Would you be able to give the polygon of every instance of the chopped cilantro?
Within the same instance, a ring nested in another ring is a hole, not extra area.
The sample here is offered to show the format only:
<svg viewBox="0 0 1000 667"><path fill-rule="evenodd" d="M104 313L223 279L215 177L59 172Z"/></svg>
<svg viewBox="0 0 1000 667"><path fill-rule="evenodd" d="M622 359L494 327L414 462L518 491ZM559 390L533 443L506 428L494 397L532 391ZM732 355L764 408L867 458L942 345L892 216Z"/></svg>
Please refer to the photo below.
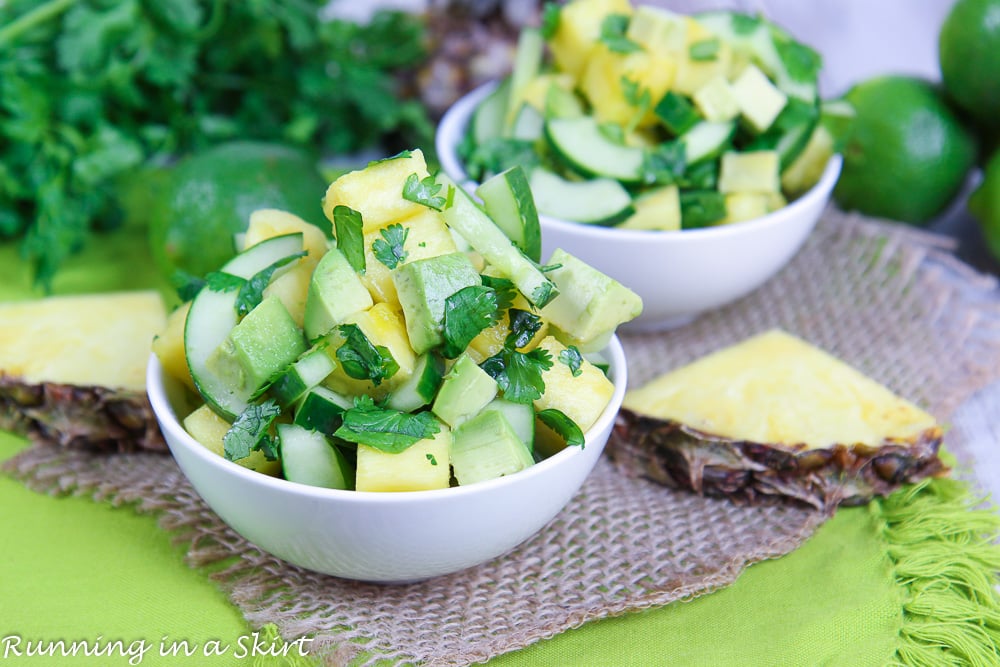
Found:
<svg viewBox="0 0 1000 667"><path fill-rule="evenodd" d="M175 289L178 296L182 302L191 301L206 284L205 279L200 278L180 269L176 269L170 278L170 283Z"/></svg>
<svg viewBox="0 0 1000 667"><path fill-rule="evenodd" d="M359 327L354 324L345 324L337 327L346 341L336 350L336 355L347 375L353 378L363 380L370 380L376 386L380 385L382 381L391 377L400 369L389 349L384 346L374 346Z"/></svg>
<svg viewBox="0 0 1000 667"><path fill-rule="evenodd" d="M585 445L585 438L583 433L579 426L568 415L557 409L550 408L538 411L536 415L540 421L551 429L565 441L568 446L580 446L582 449Z"/></svg>
<svg viewBox="0 0 1000 667"><path fill-rule="evenodd" d="M717 59L721 43L718 38L710 38L692 43L689 47L689 58L694 61L711 61Z"/></svg>
<svg viewBox="0 0 1000 667"><path fill-rule="evenodd" d="M205 279L205 283L210 290L218 292L227 292L240 289L246 281L244 278L219 271L207 273Z"/></svg>
<svg viewBox="0 0 1000 667"><path fill-rule="evenodd" d="M238 461L247 457L254 451L261 451L267 459L272 461L277 459L277 446L275 440L268 433L270 427L276 417L280 415L281 409L275 400L269 400L259 404L250 404L236 419L225 435L223 441L225 459L232 461Z"/></svg>
<svg viewBox="0 0 1000 667"><path fill-rule="evenodd" d="M517 350L531 340L541 325L540 318L526 311L511 309L508 314L511 330L505 340L504 347L501 351L484 361L480 367L495 379L503 392L504 398L513 402L529 404L540 397L544 391L543 373L552 367L553 362L551 356L546 350L538 348L526 353Z"/></svg>
<svg viewBox="0 0 1000 667"><path fill-rule="evenodd" d="M343 422L333 435L348 442L365 445L390 453L398 453L405 450L420 440L431 438L440 431L440 424L431 412L404 413L397 410L376 406L371 397L363 395L355 398L354 406L344 412Z"/></svg>
<svg viewBox="0 0 1000 667"><path fill-rule="evenodd" d="M634 114L628 125L628 131L633 130L641 119L648 113L651 108L652 104L651 94L648 88L642 87L638 81L635 81L626 76L621 76L621 84L623 93L623 97L628 104L636 109Z"/></svg>
<svg viewBox="0 0 1000 667"><path fill-rule="evenodd" d="M497 296L497 310L501 312L508 310L512 305L517 293L515 285L510 279L485 275L481 275L482 284L489 287L495 291Z"/></svg>
<svg viewBox="0 0 1000 667"><path fill-rule="evenodd" d="M363 236L363 219L361 213L347 206L337 205L333 209L334 229L338 248L344 255L353 269L360 274L364 274L366 267Z"/></svg>
<svg viewBox="0 0 1000 667"><path fill-rule="evenodd" d="M681 141L675 140L662 143L652 149L645 151L642 168L642 174L643 182L650 184L674 184L684 175L686 167L686 150L684 145Z"/></svg>
<svg viewBox="0 0 1000 667"><path fill-rule="evenodd" d="M542 160L532 141L499 137L491 138L478 145L469 134L459 146L459 151L470 177L480 182L513 166L521 165L526 169L540 165Z"/></svg>
<svg viewBox="0 0 1000 667"><path fill-rule="evenodd" d="M573 377L579 377L582 373L581 365L582 367L583 358L578 348L574 345L570 345L565 350L561 351L558 358L560 362L564 363L570 370Z"/></svg>
<svg viewBox="0 0 1000 667"><path fill-rule="evenodd" d="M391 224L379 231L382 238L374 240L372 246L373 254L384 265L391 270L395 268L406 259L408 253L403 248L410 229L398 224Z"/></svg>
<svg viewBox="0 0 1000 667"><path fill-rule="evenodd" d="M450 185L445 197L439 194L443 186L437 183L432 175L420 180L416 173L412 173L406 179L402 194L403 199L440 211L448 206L453 196Z"/></svg>
<svg viewBox="0 0 1000 667"><path fill-rule="evenodd" d="M484 285L473 285L461 289L445 298L443 326L444 347L442 353L447 358L456 358L467 348L469 344L480 332L496 323L499 319L498 301L497 294L493 289Z"/></svg>
<svg viewBox="0 0 1000 667"><path fill-rule="evenodd" d="M433 454L429 453L428 452L425 456L432 466L437 466L438 464L436 458Z"/></svg>
<svg viewBox="0 0 1000 667"><path fill-rule="evenodd" d="M625 54L643 50L639 44L625 37L629 22L629 16L622 14L609 14L603 19L600 30L600 40L610 51Z"/></svg>
<svg viewBox="0 0 1000 667"><path fill-rule="evenodd" d="M239 289L236 302L236 308L238 316L244 316L261 303L264 291L270 282L271 278L276 270L306 255L308 251L303 251L282 258L253 275L250 279L243 282Z"/></svg>
<svg viewBox="0 0 1000 667"><path fill-rule="evenodd" d="M735 12L730 14L732 28L734 33L740 35L747 35L753 33L761 24L761 20L760 16L737 13Z"/></svg>
<svg viewBox="0 0 1000 667"><path fill-rule="evenodd" d="M375 160L370 161L367 166L371 167L370 166L391 161L402 158L410 158L414 153L410 150L403 150L398 153L394 155L387 157Z"/></svg>
<svg viewBox="0 0 1000 667"><path fill-rule="evenodd" d="M508 313L510 328L510 332L505 341L505 346L510 349L517 349L526 346L534 337L540 329L542 324L540 317L530 312L519 309L511 308Z"/></svg>
<svg viewBox="0 0 1000 667"><path fill-rule="evenodd" d="M822 66L822 60L820 55L808 46L790 39L781 40L775 39L775 45L778 55L790 78L794 81L802 83L814 83Z"/></svg>
<svg viewBox="0 0 1000 667"><path fill-rule="evenodd" d="M556 33L559 27L561 6L558 3L549 1L543 5L541 19L541 34L545 40L550 40Z"/></svg>

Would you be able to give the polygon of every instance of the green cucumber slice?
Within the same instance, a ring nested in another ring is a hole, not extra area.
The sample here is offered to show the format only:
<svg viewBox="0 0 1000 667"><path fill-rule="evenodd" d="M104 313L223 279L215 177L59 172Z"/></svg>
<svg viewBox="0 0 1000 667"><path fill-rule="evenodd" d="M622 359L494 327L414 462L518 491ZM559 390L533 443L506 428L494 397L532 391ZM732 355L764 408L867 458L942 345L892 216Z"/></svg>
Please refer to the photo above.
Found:
<svg viewBox="0 0 1000 667"><path fill-rule="evenodd" d="M445 369L444 360L436 354L430 353L419 357L415 365L413 374L401 385L390 394L387 400L387 407L403 412L412 412L432 402L441 384Z"/></svg>
<svg viewBox="0 0 1000 667"><path fill-rule="evenodd" d="M514 402L501 398L496 398L484 408L483 413L494 410L502 413L517 436L529 451L533 451L535 428L535 410L532 404Z"/></svg>
<svg viewBox="0 0 1000 667"><path fill-rule="evenodd" d="M634 213L632 199L628 192L618 181L608 178L599 178L586 181L569 181L550 171L536 167L531 174L530 183L536 206L541 214L555 218L587 224L606 226L614 225L624 220Z"/></svg>
<svg viewBox="0 0 1000 667"><path fill-rule="evenodd" d="M677 139L683 143L685 150L685 161L689 166L718 156L730 145L736 129L736 121L716 122L702 121Z"/></svg>
<svg viewBox="0 0 1000 667"><path fill-rule="evenodd" d="M320 384L327 376L335 370L336 364L326 351L324 347L313 347L303 355L275 380L268 391L278 400L281 407L288 407L299 401L309 389Z"/></svg>
<svg viewBox="0 0 1000 667"><path fill-rule="evenodd" d="M518 110L515 106L520 102L520 91L533 79L538 75L543 61L545 41L539 29L529 27L521 30L517 44L510 79L510 92L505 113L505 135L510 136L513 128L513 120Z"/></svg>
<svg viewBox="0 0 1000 667"><path fill-rule="evenodd" d="M515 117L511 130L511 138L518 140L534 142L542 138L544 129L545 120L542 114L536 108L529 104L523 104Z"/></svg>
<svg viewBox="0 0 1000 667"><path fill-rule="evenodd" d="M636 184L642 181L645 155L642 148L623 145L613 141L606 136L593 116L582 116L574 118L550 118L545 124L545 136L556 155L569 166L584 175L611 178L627 184Z"/></svg>
<svg viewBox="0 0 1000 667"><path fill-rule="evenodd" d="M229 384L210 371L207 366L208 359L223 342L239 321L236 311L237 290L217 291L206 286L198 294L193 301L186 320L184 336L185 353L191 374L197 389L208 405L221 416L232 421L247 408L250 398L250 392L234 392ZM241 252L222 267L221 272L247 279L281 259L303 251L303 236L300 232L267 239Z"/></svg>
<svg viewBox="0 0 1000 667"><path fill-rule="evenodd" d="M310 389L301 400L296 410L293 422L299 426L328 435L333 433L341 425L344 412L354 406L351 400L323 386L318 386Z"/></svg>
<svg viewBox="0 0 1000 667"><path fill-rule="evenodd" d="M277 432L280 445L282 469L285 479L294 482L318 487L349 490L353 487L354 471L342 453L322 434L293 424L278 424Z"/></svg>
<svg viewBox="0 0 1000 667"><path fill-rule="evenodd" d="M487 214L526 256L537 263L541 260L541 230L536 206L528 178L523 168L518 165L496 175L481 184L476 190L476 194L482 200Z"/></svg>
<svg viewBox="0 0 1000 667"><path fill-rule="evenodd" d="M470 132L475 145L481 145L490 140L502 136L510 89L510 79L506 78L475 108L470 123Z"/></svg>

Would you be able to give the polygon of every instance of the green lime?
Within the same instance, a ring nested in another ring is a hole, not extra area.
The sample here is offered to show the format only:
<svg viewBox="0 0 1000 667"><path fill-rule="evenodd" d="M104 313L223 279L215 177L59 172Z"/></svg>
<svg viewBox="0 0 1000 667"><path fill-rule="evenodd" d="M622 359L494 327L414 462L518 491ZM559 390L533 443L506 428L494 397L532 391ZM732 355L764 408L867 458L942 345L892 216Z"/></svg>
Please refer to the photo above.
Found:
<svg viewBox="0 0 1000 667"><path fill-rule="evenodd" d="M1000 260L1000 151L996 151L989 159L984 170L982 182L968 198L968 210L978 222L990 253L995 259Z"/></svg>
<svg viewBox="0 0 1000 667"><path fill-rule="evenodd" d="M246 230L251 212L263 208L278 208L295 214L323 229L329 229L320 205L327 184L320 174L316 161L300 150L282 145L252 142L234 142L219 145L185 159L175 166L155 196L150 215L150 240L152 254L161 272L169 279L178 269L197 277L217 269L236 253L235 235Z"/></svg>
<svg viewBox="0 0 1000 667"><path fill-rule="evenodd" d="M1000 85L996 76L1000 69L1000 0L957 0L942 25L939 36L939 60L944 87L957 106L985 125L995 127L1000 126Z"/></svg>
<svg viewBox="0 0 1000 667"><path fill-rule="evenodd" d="M944 101L939 91L929 82L912 77L883 76L860 83L849 91L846 98L855 108L856 116L844 149L844 166L833 196L840 207L869 215L917 224L925 223L942 211L957 194L975 160L976 148L971 136Z"/></svg>

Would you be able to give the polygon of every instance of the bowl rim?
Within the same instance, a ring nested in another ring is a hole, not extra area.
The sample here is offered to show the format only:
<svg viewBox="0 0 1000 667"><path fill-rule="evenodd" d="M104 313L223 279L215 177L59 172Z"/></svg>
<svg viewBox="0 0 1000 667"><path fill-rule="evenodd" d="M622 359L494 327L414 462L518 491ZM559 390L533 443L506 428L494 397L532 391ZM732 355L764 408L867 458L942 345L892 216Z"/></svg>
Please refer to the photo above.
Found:
<svg viewBox="0 0 1000 667"><path fill-rule="evenodd" d="M667 240L682 243L695 243L715 238L751 233L755 230L780 225L800 212L828 196L832 191L839 177L842 166L842 156L836 152L828 161L820 178L810 189L781 208L762 216L726 225L683 230L637 230L586 224L539 214L540 224L565 232L577 234L597 240L637 241L646 243ZM445 173L468 191L473 192L479 183L470 178L457 154L457 147L477 104L499 85L498 79L483 84L462 96L445 112L438 124L435 135L435 146L441 166Z"/></svg>
<svg viewBox="0 0 1000 667"><path fill-rule="evenodd" d="M172 452L175 440L206 464L251 483L255 483L279 492L292 493L318 500L335 500L339 502L371 504L389 504L437 501L480 493L503 487L532 476L544 475L549 470L574 457L584 456L586 446L598 447L602 452L606 442L592 442L593 434L612 428L623 401L627 383L627 365L623 347L617 335L613 335L601 352L607 354L613 375L614 390L609 402L593 425L585 433L584 447L569 447L515 474L473 484L432 490L389 492L347 490L316 487L253 471L214 453L203 446L186 432L169 398L165 383L174 379L168 378L156 354L151 352L147 365L146 376L147 396L154 414Z"/></svg>

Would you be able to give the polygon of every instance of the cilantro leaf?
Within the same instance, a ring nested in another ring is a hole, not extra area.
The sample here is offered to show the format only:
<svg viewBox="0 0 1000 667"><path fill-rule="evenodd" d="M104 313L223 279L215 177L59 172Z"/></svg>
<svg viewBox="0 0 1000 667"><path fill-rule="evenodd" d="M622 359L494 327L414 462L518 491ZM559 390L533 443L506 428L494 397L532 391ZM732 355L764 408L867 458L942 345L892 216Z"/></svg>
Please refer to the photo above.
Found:
<svg viewBox="0 0 1000 667"><path fill-rule="evenodd" d="M399 366L392 355L390 350L384 346L374 346L359 327L354 324L345 324L337 327L346 340L336 351L336 356L341 363L347 375L353 378L363 380L370 380L376 387L385 379L391 378L399 370Z"/></svg>
<svg viewBox="0 0 1000 667"><path fill-rule="evenodd" d="M244 316L261 303L264 291L269 284L272 276L276 270L306 255L306 250L279 259L255 274L241 285L237 296L236 307L238 316Z"/></svg>
<svg viewBox="0 0 1000 667"><path fill-rule="evenodd" d="M512 305L517 293L515 285L510 279L485 275L481 275L481 280L484 285L494 290L497 296L497 310L501 312L508 310Z"/></svg>
<svg viewBox="0 0 1000 667"><path fill-rule="evenodd" d="M652 101L651 94L648 88L642 87L638 81L634 81L626 76L621 76L621 84L623 93L623 97L628 104L636 109L635 113L628 123L628 131L633 130L641 119L648 113L652 105Z"/></svg>
<svg viewBox="0 0 1000 667"><path fill-rule="evenodd" d="M564 363L570 370L573 377L579 377L582 373L581 365L582 367L583 358L578 348L574 345L569 345L566 349L561 351L558 358L560 362Z"/></svg>
<svg viewBox="0 0 1000 667"><path fill-rule="evenodd" d="M526 353L506 348L500 352L484 361L480 367L498 382L504 398L513 402L529 404L541 397L544 390L543 373L552 367L552 359L550 354L540 347Z"/></svg>
<svg viewBox="0 0 1000 667"><path fill-rule="evenodd" d="M498 301L497 294L493 289L484 285L473 285L461 289L447 297L444 304L443 330L444 344L443 353L446 358L456 358L467 348L469 344L480 332L499 321Z"/></svg>
<svg viewBox="0 0 1000 667"><path fill-rule="evenodd" d="M526 346L531 341L542 326L542 322L540 317L530 312L519 309L511 308L508 313L508 317L510 326L510 332L505 341L505 347L512 350Z"/></svg>
<svg viewBox="0 0 1000 667"><path fill-rule="evenodd" d="M680 141L676 140L662 143L650 150L646 151L643 157L642 174L643 181L648 184L674 184L684 175L686 168L686 154L685 145Z"/></svg>
<svg viewBox="0 0 1000 667"><path fill-rule="evenodd" d="M236 461L246 458L254 451L261 451L267 459L272 461L277 459L277 449L275 441L268 433L270 426L281 413L281 409L275 400L269 400L259 404L250 404L236 419L225 435L223 441L224 456L227 460Z"/></svg>
<svg viewBox="0 0 1000 667"><path fill-rule="evenodd" d="M551 429L565 441L568 446L580 446L582 449L585 445L585 437L578 424L567 415L558 409L549 408L537 412L536 415L540 421Z"/></svg>
<svg viewBox="0 0 1000 667"><path fill-rule="evenodd" d="M205 282L209 289L218 292L227 292L240 289L247 282L245 278L219 271L207 273L205 277Z"/></svg>
<svg viewBox="0 0 1000 667"><path fill-rule="evenodd" d="M794 81L802 83L814 83L822 66L822 57L811 48L799 42L789 39L775 41L775 45L778 55L790 78Z"/></svg>
<svg viewBox="0 0 1000 667"><path fill-rule="evenodd" d="M191 301L206 284L206 280L193 275L178 268L171 276L170 282L175 289L182 302Z"/></svg>
<svg viewBox="0 0 1000 667"><path fill-rule="evenodd" d="M545 40L549 40L555 35L559 28L561 7L558 3L549 1L543 5L541 19L541 34Z"/></svg>
<svg viewBox="0 0 1000 667"><path fill-rule="evenodd" d="M425 411L417 413L404 413L397 410L376 406L370 396L360 396L355 399L355 405L344 412L342 425L335 431L334 436L353 443L366 445L390 453L399 453L421 440L432 437L440 431L440 424L431 412Z"/></svg>
<svg viewBox="0 0 1000 667"><path fill-rule="evenodd" d="M693 61L711 61L717 59L721 43L718 38L710 38L692 43L689 47L689 58Z"/></svg>
<svg viewBox="0 0 1000 667"><path fill-rule="evenodd" d="M391 270L395 268L406 259L408 254L404 249L404 245L410 230L397 223L389 225L379 231L382 238L374 240L372 245L373 255L384 265Z"/></svg>
<svg viewBox="0 0 1000 667"><path fill-rule="evenodd" d="M600 31L600 41L606 45L608 49L613 52L625 54L644 50L641 45L625 37L629 22L629 16L622 14L609 14L602 20Z"/></svg>
<svg viewBox="0 0 1000 667"><path fill-rule="evenodd" d="M338 205L333 208L334 230L337 242L337 247L344 255L353 269L360 274L364 274L366 267L363 234L363 221L361 213L349 207L342 205Z"/></svg>
<svg viewBox="0 0 1000 667"><path fill-rule="evenodd" d="M527 169L541 164L542 159L531 141L500 137L491 138L481 143L475 143L470 133L457 148L470 177L480 182L511 167L520 165Z"/></svg>
<svg viewBox="0 0 1000 667"><path fill-rule="evenodd" d="M410 150L403 150L398 153L394 155L387 157L375 160L370 161L367 166L371 166L391 161L402 158L410 158L414 153Z"/></svg>
<svg viewBox="0 0 1000 667"><path fill-rule="evenodd" d="M438 464L436 458L433 454L429 453L428 452L425 456L432 466L437 466Z"/></svg>
<svg viewBox="0 0 1000 667"><path fill-rule="evenodd" d="M451 186L445 196L438 195L443 186L437 183L432 175L420 180L416 173L411 173L404 183L402 198L435 210L440 211L447 207L452 197Z"/></svg>

